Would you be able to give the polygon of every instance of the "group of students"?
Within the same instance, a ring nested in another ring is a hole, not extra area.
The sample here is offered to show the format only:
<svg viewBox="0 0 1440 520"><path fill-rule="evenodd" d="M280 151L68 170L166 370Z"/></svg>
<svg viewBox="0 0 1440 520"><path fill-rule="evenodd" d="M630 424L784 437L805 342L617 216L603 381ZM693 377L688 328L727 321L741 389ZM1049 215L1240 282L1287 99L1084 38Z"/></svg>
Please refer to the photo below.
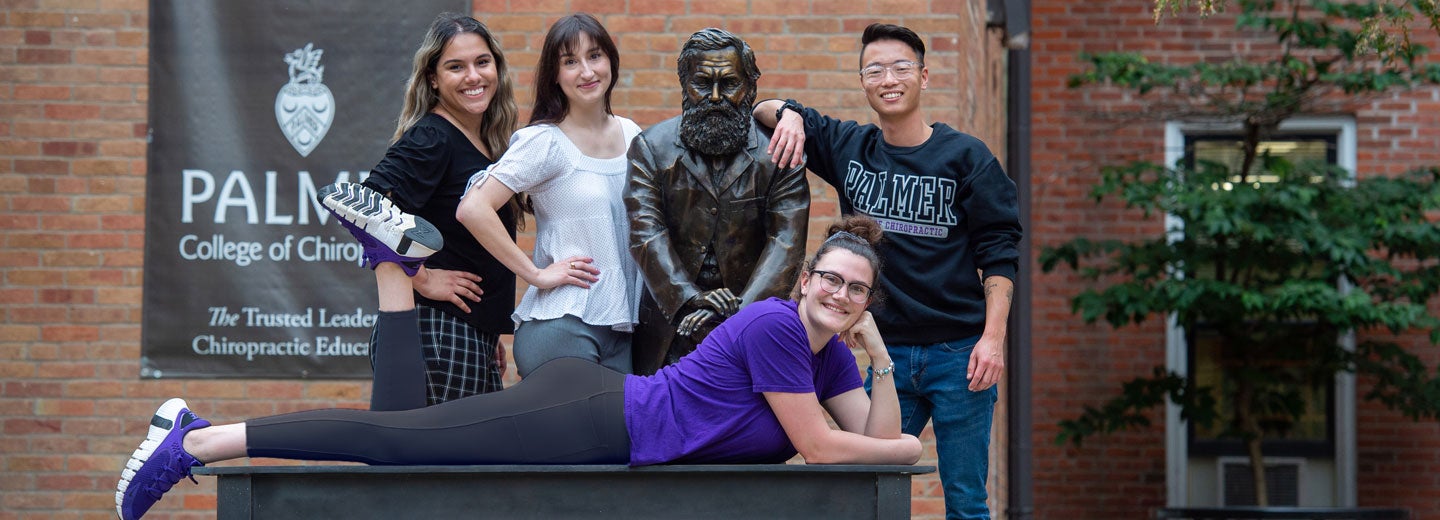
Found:
<svg viewBox="0 0 1440 520"><path fill-rule="evenodd" d="M561 17L548 31L537 68L531 124L509 135L518 117L506 62L493 34L469 15L442 14L417 52L395 141L364 183L327 186L319 197L363 246L379 290L379 315L372 335L375 374L371 410L313 410L216 426L194 415L182 399L169 400L153 415L147 437L125 465L115 498L121 519L139 518L194 466L249 456L391 464L777 463L801 454L807 463L913 464L921 457L920 432L933 417L948 518L988 518L984 492L996 384L1003 374L1005 333L1020 238L1014 185L982 142L942 124L926 124L919 95L928 83L923 41L906 27L875 23L862 38L860 79L878 124L833 120L792 100L764 100L753 107L756 122L775 129L770 151L777 165L801 163L838 189L845 218L831 227L817 252L803 263L789 299L772 298L750 304L722 323L690 354L652 376L630 375L630 338L642 285L629 249L625 207L626 151L639 126L612 113L610 98L619 75L619 52L603 24L584 13ZM499 392L505 357L499 339L513 330L518 384ZM534 212L537 229L533 256L514 242L524 209ZM870 376L862 381L849 347L863 348L871 361ZM516 276L531 286L517 308L512 305ZM883 292L888 304L869 310ZM881 272L882 259L898 268Z"/></svg>

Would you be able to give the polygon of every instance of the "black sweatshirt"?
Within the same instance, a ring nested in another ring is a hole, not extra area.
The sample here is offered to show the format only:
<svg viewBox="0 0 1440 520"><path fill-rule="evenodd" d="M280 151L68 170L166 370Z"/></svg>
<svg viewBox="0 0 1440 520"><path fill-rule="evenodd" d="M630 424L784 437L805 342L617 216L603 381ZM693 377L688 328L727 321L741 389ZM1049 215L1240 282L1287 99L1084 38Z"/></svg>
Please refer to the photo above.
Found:
<svg viewBox="0 0 1440 520"><path fill-rule="evenodd" d="M983 333L985 317L984 292L977 268L987 276L1001 276L1014 280L1018 267L1018 242L1021 237L1016 186L983 142L940 123L932 124L932 137L917 147L897 147L886 144L878 126L831 119L808 107L802 111L805 125L807 168L838 190L842 214L863 213L876 219L886 231L878 250L884 264L878 282L886 302L871 311L886 342L897 345L923 345L972 337Z"/></svg>

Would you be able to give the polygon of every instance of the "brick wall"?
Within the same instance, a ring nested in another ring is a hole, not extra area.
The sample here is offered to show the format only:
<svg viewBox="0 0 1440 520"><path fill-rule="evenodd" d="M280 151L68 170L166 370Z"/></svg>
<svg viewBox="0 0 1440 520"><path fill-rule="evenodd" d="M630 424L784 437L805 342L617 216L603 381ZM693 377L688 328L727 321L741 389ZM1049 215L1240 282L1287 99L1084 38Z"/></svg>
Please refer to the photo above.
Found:
<svg viewBox="0 0 1440 520"><path fill-rule="evenodd" d="M221 421L325 406L364 407L369 402L367 381L195 380L139 380L141 279L146 159L148 4L145 0L0 0L0 187L0 303L0 518L110 518L117 472L145 430L145 417L168 396L184 396L207 417ZM763 72L760 97L791 97L837 116L865 120L870 116L856 78L859 32L868 22L884 20L909 25L928 37L931 86L926 94L930 118L982 137L1002 158L1004 58L996 33L986 32L982 0L850 0L783 2L748 0L476 0L472 10L496 32L516 69L522 107L530 101L531 68L549 22L565 13L584 10L598 15L617 38L622 55L622 75L614 110L646 126L680 112L674 58L684 38L701 27L720 26L742 35L755 49ZM209 518L215 503L213 479L202 479L200 485L182 484L157 507L155 518ZM914 509L917 519L944 516L937 481L931 476L916 479ZM833 190L813 181L812 237L837 215ZM992 490L1000 490L1004 448L1003 415L997 417ZM1002 512L1004 491L992 491L992 504Z"/></svg>
<svg viewBox="0 0 1440 520"><path fill-rule="evenodd" d="M1081 234L1096 238L1129 238L1162 233L1162 222L1110 205L1098 206L1087 196L1098 177L1097 165L1137 158L1163 160L1163 123L1114 118L1145 115L1147 109L1121 90L1104 88L1066 89L1066 78L1083 70L1076 58L1079 52L1137 51L1156 61L1179 63L1275 51L1272 40L1235 31L1232 18L1221 16L1202 21L1191 15L1167 18L1159 27L1152 22L1151 2L1037 0L1033 2L1033 222L1029 235L1037 246L1054 245ZM1074 417L1083 405L1097 405L1118 392L1121 381L1148 374L1150 366L1164 365L1164 319L1116 331L1105 325L1086 326L1070 312L1069 299L1086 286L1066 269L1052 274L1036 274L1034 285L1034 458L1036 518L1104 519L1149 517L1149 509L1166 505L1164 418L1159 409L1151 415L1153 428L1092 439L1079 449L1055 445L1058 420ZM1360 506L1411 508L1414 518L1440 517L1440 428L1434 421L1414 423L1373 403L1359 402L1358 491ZM1358 169L1361 175L1390 174L1440 161L1440 90L1429 88L1337 107L1338 113L1354 115L1358 126ZM1440 359L1437 349L1416 336L1406 340L1433 368ZM1415 34L1435 49L1435 33L1422 28Z"/></svg>

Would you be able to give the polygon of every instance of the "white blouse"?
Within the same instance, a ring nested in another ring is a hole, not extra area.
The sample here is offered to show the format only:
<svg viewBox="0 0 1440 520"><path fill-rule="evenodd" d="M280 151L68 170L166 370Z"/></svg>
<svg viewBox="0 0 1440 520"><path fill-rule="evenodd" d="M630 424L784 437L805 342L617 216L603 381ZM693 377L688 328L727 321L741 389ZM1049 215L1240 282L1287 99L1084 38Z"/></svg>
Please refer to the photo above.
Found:
<svg viewBox="0 0 1440 520"><path fill-rule="evenodd" d="M525 193L530 197L537 227L533 257L535 265L542 268L572 256L592 256L594 266L600 270L599 279L588 289L568 284L544 290L529 286L512 316L517 325L523 321L549 319L572 315L591 325L608 326L617 331L631 331L638 318L638 303L643 287L638 268L629 251L628 219L623 197L627 181L628 161L626 155L603 159L585 156L556 125L544 124L520 129L512 135L509 147L498 162L475 174L470 181L472 188L489 174L516 193ZM641 130L632 120L616 116L621 124L627 150L630 142Z"/></svg>

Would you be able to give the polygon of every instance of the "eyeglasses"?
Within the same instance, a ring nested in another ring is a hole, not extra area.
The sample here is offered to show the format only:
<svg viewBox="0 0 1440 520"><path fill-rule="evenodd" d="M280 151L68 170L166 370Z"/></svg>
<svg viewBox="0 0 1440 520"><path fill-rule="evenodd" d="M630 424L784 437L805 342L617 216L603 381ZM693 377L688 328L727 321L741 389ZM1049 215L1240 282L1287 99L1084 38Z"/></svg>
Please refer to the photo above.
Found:
<svg viewBox="0 0 1440 520"><path fill-rule="evenodd" d="M846 297L853 302L858 303L865 303L869 298L873 291L871 287L865 284L858 282L847 282L843 277L831 272L819 270L812 270L811 273L820 276L821 281L820 286L826 292L833 294L837 293L842 287L846 288Z"/></svg>
<svg viewBox="0 0 1440 520"><path fill-rule="evenodd" d="M864 82L868 84L876 84L882 81L886 72L889 71L897 81L903 81L912 77L924 65L917 62L906 60L900 60L888 65L874 64L868 66L861 69L860 74Z"/></svg>

